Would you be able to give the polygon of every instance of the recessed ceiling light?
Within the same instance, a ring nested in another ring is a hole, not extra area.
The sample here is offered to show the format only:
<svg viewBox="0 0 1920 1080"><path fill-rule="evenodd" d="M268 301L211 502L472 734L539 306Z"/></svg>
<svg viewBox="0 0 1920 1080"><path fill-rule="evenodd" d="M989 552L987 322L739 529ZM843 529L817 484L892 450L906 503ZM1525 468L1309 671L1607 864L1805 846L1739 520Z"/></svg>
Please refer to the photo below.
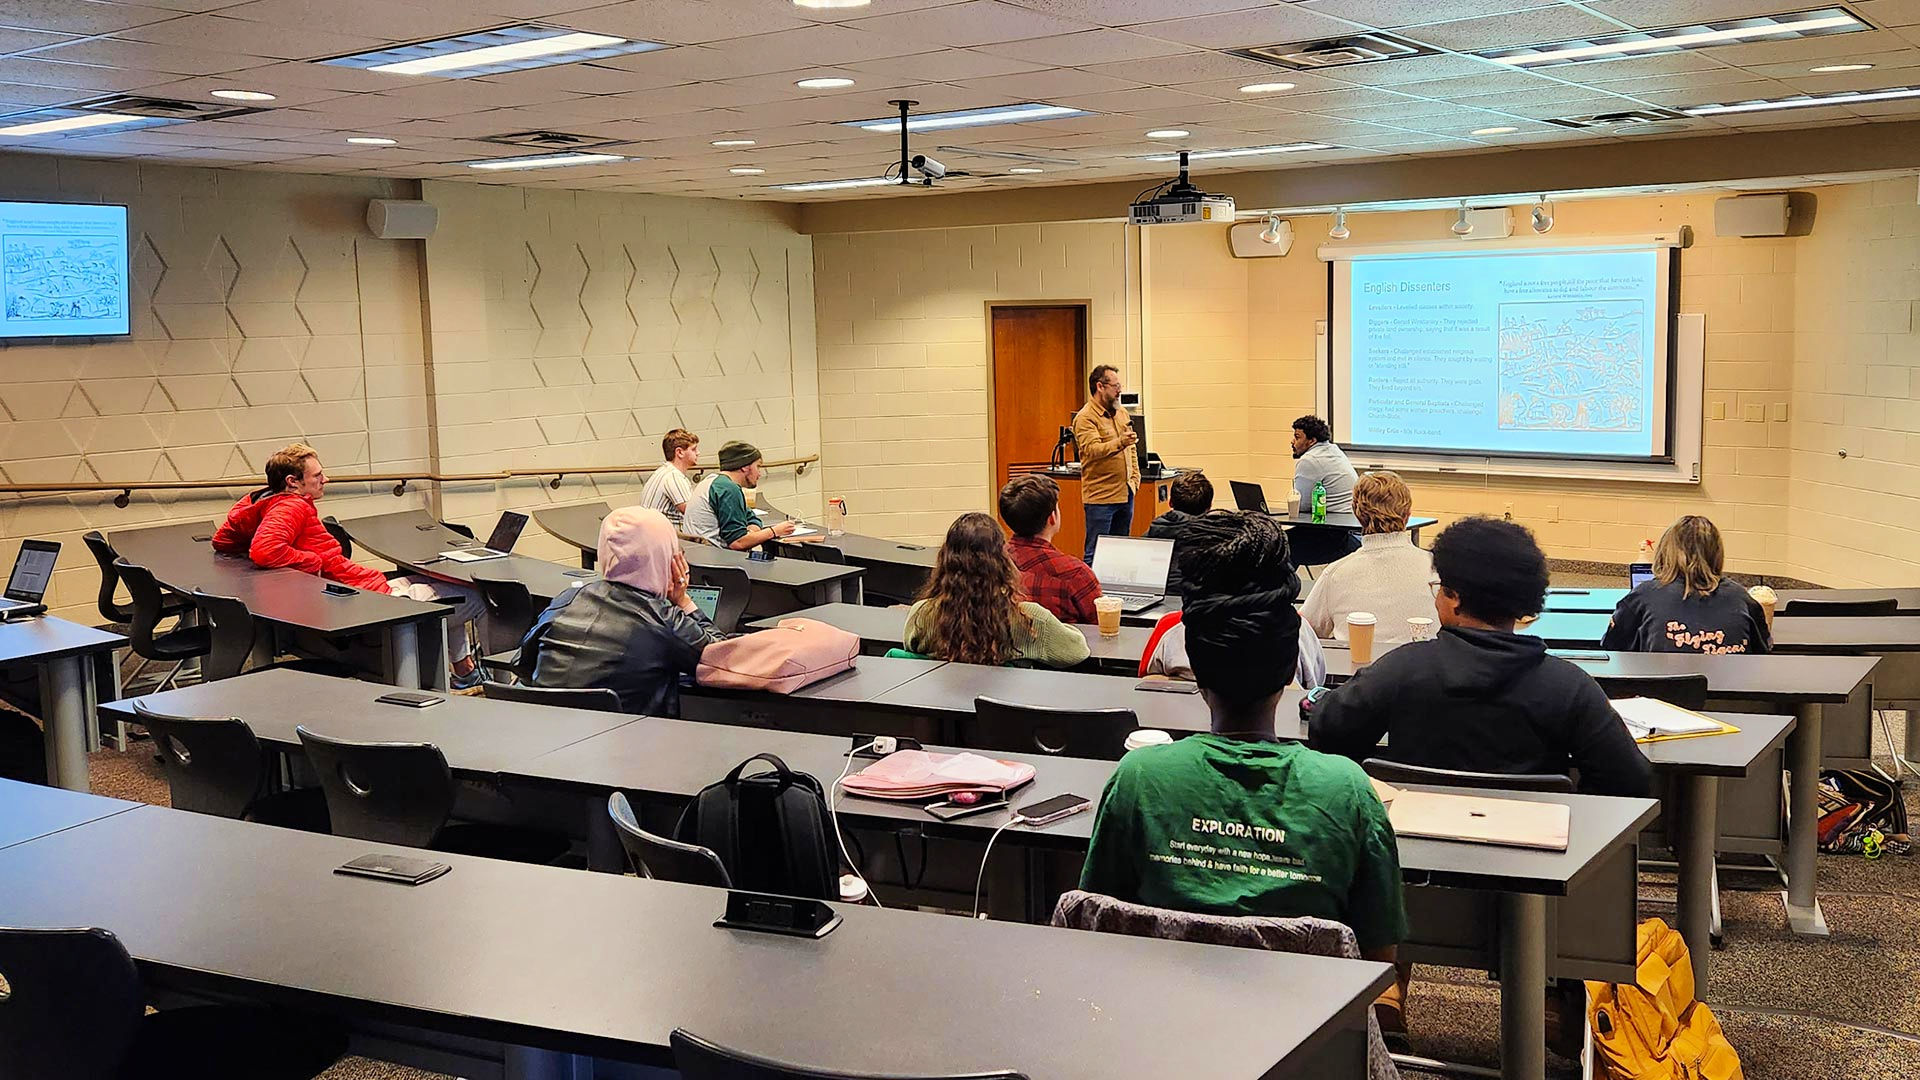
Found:
<svg viewBox="0 0 1920 1080"><path fill-rule="evenodd" d="M1734 103L1702 105L1682 108L1681 112L1694 116L1706 116L1824 106L1841 106L1920 97L1920 87L1897 87L1871 91L1854 91L1817 95L1806 95L1777 99L1759 99Z"/></svg>
<svg viewBox="0 0 1920 1080"><path fill-rule="evenodd" d="M527 69L662 49L666 45L536 24L524 24L319 61L328 65L352 67L398 75L436 75L461 78Z"/></svg>
<svg viewBox="0 0 1920 1080"><path fill-rule="evenodd" d="M1086 115L1085 111L1067 107L1034 102L910 116L906 124L908 131L918 131L1024 122ZM841 126L849 126L875 132L898 133L901 122L898 117L843 122Z"/></svg>
<svg viewBox="0 0 1920 1080"><path fill-rule="evenodd" d="M8 127L0 127L0 136L21 137L44 134L50 134L143 121L149 118L136 115L105 113L86 113L59 118L18 124Z"/></svg>
<svg viewBox="0 0 1920 1080"><path fill-rule="evenodd" d="M834 9L851 8L868 6L872 0L793 0L794 4L799 7L817 9Z"/></svg>
<svg viewBox="0 0 1920 1080"><path fill-rule="evenodd" d="M732 175L760 175L764 173L764 169L756 167L733 167L728 170Z"/></svg>
<svg viewBox="0 0 1920 1080"><path fill-rule="evenodd" d="M1646 31L1634 31L1540 45L1482 51L1475 55L1502 64L1521 67L1676 52L1746 41L1793 39L1869 30L1868 25L1841 8L1826 8L1814 11L1718 21Z"/></svg>
<svg viewBox="0 0 1920 1080"><path fill-rule="evenodd" d="M1043 173L1043 169L1031 167L1013 167L1006 170L1011 174L1038 174Z"/></svg>
<svg viewBox="0 0 1920 1080"><path fill-rule="evenodd" d="M1239 92L1246 94L1262 94L1286 91L1294 89L1296 84L1287 82L1273 82L1249 84L1239 87Z"/></svg>
<svg viewBox="0 0 1920 1080"><path fill-rule="evenodd" d="M816 181L776 185L777 189L791 191L816 191L899 184L898 179L882 177Z"/></svg>
<svg viewBox="0 0 1920 1080"><path fill-rule="evenodd" d="M796 87L804 89L834 89L848 87L854 85L854 80L849 78L833 77L820 77L800 80L795 83Z"/></svg>
<svg viewBox="0 0 1920 1080"><path fill-rule="evenodd" d="M349 137L345 140L348 144L374 146L389 146L397 144L397 140L383 137Z"/></svg>
<svg viewBox="0 0 1920 1080"><path fill-rule="evenodd" d="M752 146L756 144L755 140L749 139L724 139L713 141L710 145L723 148Z"/></svg>
<svg viewBox="0 0 1920 1080"><path fill-rule="evenodd" d="M629 160L621 155L598 153L566 152L557 154L503 158L464 162L467 167L484 170L538 169Z"/></svg>
<svg viewBox="0 0 1920 1080"><path fill-rule="evenodd" d="M271 101L276 100L276 95L258 91L234 89L219 89L210 91L210 96L229 100L246 101Z"/></svg>
<svg viewBox="0 0 1920 1080"><path fill-rule="evenodd" d="M1220 150L1196 151L1188 153L1189 160L1228 158L1332 149L1331 145L1309 142L1271 145ZM1147 156L1146 161L1178 161L1178 154Z"/></svg>
<svg viewBox="0 0 1920 1080"><path fill-rule="evenodd" d="M1818 66L1808 69L1813 73L1836 73L1858 71L1871 69L1875 65L1868 63L1849 63Z"/></svg>
<svg viewBox="0 0 1920 1080"><path fill-rule="evenodd" d="M1512 133L1518 130L1516 127L1506 126L1496 126L1472 130L1470 134L1476 136L1485 136L1498 135Z"/></svg>
<svg viewBox="0 0 1920 1080"><path fill-rule="evenodd" d="M1187 137L1192 133L1184 129L1157 129L1145 132L1146 137L1157 139L1170 139Z"/></svg>

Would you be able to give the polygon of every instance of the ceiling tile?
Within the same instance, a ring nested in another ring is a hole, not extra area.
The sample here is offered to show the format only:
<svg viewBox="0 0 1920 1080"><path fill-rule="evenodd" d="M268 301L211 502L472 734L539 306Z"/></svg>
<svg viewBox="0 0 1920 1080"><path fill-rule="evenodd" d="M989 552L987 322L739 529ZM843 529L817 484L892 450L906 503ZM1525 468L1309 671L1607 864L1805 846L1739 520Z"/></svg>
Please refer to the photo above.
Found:
<svg viewBox="0 0 1920 1080"><path fill-rule="evenodd" d="M1757 4L1751 0L1621 0L1588 0L1585 6L1600 14L1620 21L1633 28L1650 29L1745 17L1762 14L1823 6L1816 0L1802 4Z"/></svg>
<svg viewBox="0 0 1920 1080"><path fill-rule="evenodd" d="M1140 34L1110 29L1096 29L1073 34L1002 43L980 47L981 52L1033 61L1047 65L1083 67L1095 64L1157 57L1192 51L1190 46Z"/></svg>
<svg viewBox="0 0 1920 1080"><path fill-rule="evenodd" d="M1299 42L1352 34L1355 28L1352 24L1315 13L1303 5L1281 4L1240 11L1153 23L1144 30L1154 36L1208 48L1241 48L1267 44Z"/></svg>
<svg viewBox="0 0 1920 1080"><path fill-rule="evenodd" d="M222 52L212 52L176 45L157 45L108 37L95 37L43 48L27 55L43 60L162 72L177 75L206 75L257 68L275 62L270 59Z"/></svg>
<svg viewBox="0 0 1920 1080"><path fill-rule="evenodd" d="M846 26L819 24L800 28L711 43L706 47L719 51L737 70L787 70L809 65L832 66L866 60L904 56L928 50L924 43L895 38Z"/></svg>
<svg viewBox="0 0 1920 1080"><path fill-rule="evenodd" d="M103 92L129 90L174 80L177 75L85 65L59 63L24 57L0 58L0 82L16 82L24 84Z"/></svg>
<svg viewBox="0 0 1920 1080"><path fill-rule="evenodd" d="M1445 49L1465 51L1545 43L1616 33L1629 28L1625 23L1602 18L1568 6L1532 11L1521 17L1492 17L1469 19L1406 28L1398 32L1410 39Z"/></svg>
<svg viewBox="0 0 1920 1080"><path fill-rule="evenodd" d="M1135 88L1137 83L1092 72L1073 69L1057 69L1006 76L987 80L964 80L957 85L971 88L1000 91L1003 100L1044 100L1068 95L1097 93Z"/></svg>
<svg viewBox="0 0 1920 1080"><path fill-rule="evenodd" d="M7 0L6 6L0 10L0 24L17 28L78 34L105 34L135 26L179 17L181 12L132 4L100 2L96 0Z"/></svg>
<svg viewBox="0 0 1920 1080"><path fill-rule="evenodd" d="M1350 65L1328 69L1314 74L1326 80L1366 86L1393 86L1398 84L1510 70L1502 65L1495 65L1478 57L1437 54ZM1287 81L1301 81L1295 76L1307 73L1296 73L1284 76Z"/></svg>
<svg viewBox="0 0 1920 1080"><path fill-rule="evenodd" d="M951 82L1042 70L1048 66L990 53L983 49L948 48L884 59L867 60L845 65L850 71L875 74L890 78L920 79L936 82Z"/></svg>
<svg viewBox="0 0 1920 1080"><path fill-rule="evenodd" d="M278 26L336 32L343 28L377 28L377 36L396 42L451 36L498 25L502 20L481 10L485 5L459 0L408 0L404 3L392 3L387 0L328 0L324 4L303 0L251 0L245 3L220 9L220 16Z"/></svg>
<svg viewBox="0 0 1920 1080"><path fill-rule="evenodd" d="M1177 4L1164 0L1008 0L1020 7L1103 26L1116 27L1267 6L1268 0L1181 0Z"/></svg>
<svg viewBox="0 0 1920 1080"><path fill-rule="evenodd" d="M856 20L851 24L863 29L911 40L922 40L944 45L966 46L1061 35L1090 29L1089 24L1034 11L997 0L965 0L959 3Z"/></svg>
<svg viewBox="0 0 1920 1080"><path fill-rule="evenodd" d="M0 55L27 51L44 47L75 39L73 35L11 28L0 26Z"/></svg>
<svg viewBox="0 0 1920 1080"><path fill-rule="evenodd" d="M1347 20L1368 28L1387 29L1421 23L1430 23L1528 11L1557 5L1560 0L1421 0L1417 3L1409 3L1404 0L1311 0L1303 6L1317 13Z"/></svg>
<svg viewBox="0 0 1920 1080"><path fill-rule="evenodd" d="M1286 81L1297 82L1285 68L1220 53L1203 51L1164 57L1089 66L1087 71L1135 83L1166 85L1216 79L1238 78L1247 81Z"/></svg>
<svg viewBox="0 0 1920 1080"><path fill-rule="evenodd" d="M723 0L630 0L626 2L588 8L543 20L578 30L619 35L631 39L693 45L810 26L809 22L786 13L794 10L789 3L783 12L778 5L749 7Z"/></svg>
<svg viewBox="0 0 1920 1080"><path fill-rule="evenodd" d="M116 33L117 38L168 45L199 46L217 42L222 50L247 53L275 59L299 59L334 56L383 48L390 44L387 39L339 33L334 30L308 27L298 29L228 18L218 14L189 16L127 29Z"/></svg>

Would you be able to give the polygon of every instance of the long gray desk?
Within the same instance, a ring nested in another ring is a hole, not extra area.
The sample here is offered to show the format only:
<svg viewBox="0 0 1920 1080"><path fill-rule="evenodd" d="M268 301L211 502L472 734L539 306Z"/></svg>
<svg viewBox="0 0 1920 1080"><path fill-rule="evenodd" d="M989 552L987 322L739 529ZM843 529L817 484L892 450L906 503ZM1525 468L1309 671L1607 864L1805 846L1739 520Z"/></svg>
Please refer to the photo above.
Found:
<svg viewBox="0 0 1920 1080"><path fill-rule="evenodd" d="M7 848L129 810L141 804L40 785L0 779L0 849Z"/></svg>
<svg viewBox="0 0 1920 1080"><path fill-rule="evenodd" d="M1799 600L1852 602L1891 598L1896 601L1895 615L1920 615L1920 587L1899 588L1821 589L1776 589L1778 601L1777 615L1793 616L1792 604ZM1603 588L1556 588L1548 590L1546 611L1562 612L1611 613L1629 590L1623 587Z"/></svg>
<svg viewBox="0 0 1920 1080"><path fill-rule="evenodd" d="M40 710L45 726L45 756L48 783L83 793L90 790L86 755L94 703L117 697L118 673L112 662L112 652L128 643L127 637L53 617L43 616L0 624L0 668L31 667L37 672Z"/></svg>
<svg viewBox="0 0 1920 1080"><path fill-rule="evenodd" d="M0 851L0 922L17 926L100 926L115 932L153 983L189 990L230 993L361 1021L401 1024L549 1051L669 1065L668 1034L678 1027L750 1053L856 1073L931 1074L963 1069L1014 1068L1038 1078L1319 1077L1364 1075L1365 1021L1372 999L1392 978L1388 965L841 906L844 923L821 941L714 928L724 902L716 889L437 853L453 870L416 889L334 874L337 865L387 846L143 806ZM881 1014L921 1018L908 1038L869 1038L877 1004ZM530 1055L507 1051L507 1077L530 1075ZM1169 1031L1208 1031L1205 1039L1168 1039ZM970 987L965 1008L954 1008L954 987ZM1222 1016L1258 1017L1258 1022L1219 1024Z"/></svg>
<svg viewBox="0 0 1920 1080"><path fill-rule="evenodd" d="M359 590L345 596L328 593L321 577L289 568L261 569L245 558L218 555L204 539L214 533L214 525L189 523L111 533L109 543L123 559L151 570L158 582L175 592L188 593L196 589L241 600L256 619L288 630L288 648L303 639L321 656L335 657L338 653L317 641L378 632L381 641L374 663L382 679L403 687L446 687L448 669L444 636L445 605Z"/></svg>
<svg viewBox="0 0 1920 1080"><path fill-rule="evenodd" d="M810 618L858 635L870 655L881 655L890 649L903 647L907 609L903 607L880 607L842 603L819 606L757 621L749 625L752 630L776 626L781 619L796 617ZM1143 652L1151 635L1148 628L1123 624L1120 633L1113 637L1103 637L1095 625L1069 624L1085 637L1091 653L1085 669L1111 674L1137 672Z"/></svg>
<svg viewBox="0 0 1920 1080"><path fill-rule="evenodd" d="M475 562L462 562L442 558L440 552L457 549L481 549L485 544L451 530L420 509L343 520L341 524L359 547L416 573L459 584L471 584L476 576L517 581L525 585L532 596L545 603L585 580L596 580L598 575L590 571L565 567L545 560L517 554Z"/></svg>
<svg viewBox="0 0 1920 1080"><path fill-rule="evenodd" d="M1271 512L1271 516L1281 523L1284 528L1319 525L1327 527L1342 528L1357 533L1364 527L1353 513L1327 513L1323 522L1314 522L1309 510L1303 509L1292 514L1279 511ZM1421 530L1437 524L1438 519L1430 516L1411 516L1407 524L1414 543L1418 545Z"/></svg>

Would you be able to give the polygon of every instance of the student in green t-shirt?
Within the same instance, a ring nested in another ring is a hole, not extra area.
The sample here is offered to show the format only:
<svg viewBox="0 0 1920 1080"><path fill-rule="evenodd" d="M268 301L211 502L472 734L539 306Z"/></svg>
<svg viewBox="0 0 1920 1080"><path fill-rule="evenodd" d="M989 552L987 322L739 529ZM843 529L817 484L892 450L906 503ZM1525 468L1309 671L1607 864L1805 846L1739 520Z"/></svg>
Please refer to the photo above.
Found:
<svg viewBox="0 0 1920 1080"><path fill-rule="evenodd" d="M1265 514L1215 512L1188 521L1177 557L1186 587L1183 621L1192 668L1213 717L1210 733L1130 752L1119 762L1103 793L1079 887L1150 906L1223 915L1318 916L1350 925L1366 958L1391 961L1407 927L1395 836L1384 809L1359 765L1276 735L1276 712L1294 667L1299 619L1292 602L1298 590L1281 527ZM1403 1030L1404 973L1401 983L1381 998L1382 1028Z"/></svg>
<svg viewBox="0 0 1920 1080"><path fill-rule="evenodd" d="M797 527L790 521L781 521L769 526L761 526L747 505L744 489L757 486L763 472L761 451L750 444L740 441L729 441L720 449L718 463L719 471L709 475L694 487L688 499L683 525L686 532L716 546L745 551L774 539L791 535Z"/></svg>

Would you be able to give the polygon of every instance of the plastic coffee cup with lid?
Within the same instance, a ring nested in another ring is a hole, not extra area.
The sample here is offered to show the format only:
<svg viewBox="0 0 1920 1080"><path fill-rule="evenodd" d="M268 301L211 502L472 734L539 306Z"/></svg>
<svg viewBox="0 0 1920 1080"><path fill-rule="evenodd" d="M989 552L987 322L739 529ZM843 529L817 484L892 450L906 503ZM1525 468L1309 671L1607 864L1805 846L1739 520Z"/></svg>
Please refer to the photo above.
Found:
<svg viewBox="0 0 1920 1080"><path fill-rule="evenodd" d="M1172 736L1166 731L1156 729L1140 728L1130 733L1127 737L1124 744L1127 752L1149 746L1171 744Z"/></svg>

